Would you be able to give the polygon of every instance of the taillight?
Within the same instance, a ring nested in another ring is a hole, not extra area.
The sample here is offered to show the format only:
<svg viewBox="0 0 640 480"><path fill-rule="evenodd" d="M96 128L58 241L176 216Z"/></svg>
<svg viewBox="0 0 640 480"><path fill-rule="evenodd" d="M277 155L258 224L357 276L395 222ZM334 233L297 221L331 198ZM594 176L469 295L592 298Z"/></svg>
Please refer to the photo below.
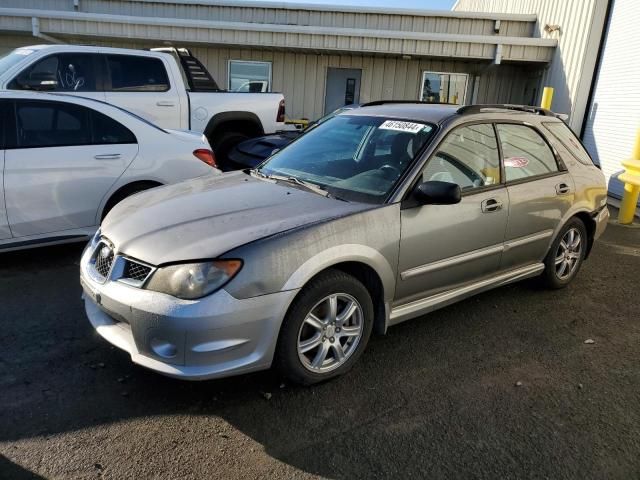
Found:
<svg viewBox="0 0 640 480"><path fill-rule="evenodd" d="M286 100L282 99L279 104L276 121L279 122L284 122L285 120L285 101Z"/></svg>
<svg viewBox="0 0 640 480"><path fill-rule="evenodd" d="M198 149L193 152L194 156L208 165L212 167L217 167L217 165L214 153L208 149Z"/></svg>

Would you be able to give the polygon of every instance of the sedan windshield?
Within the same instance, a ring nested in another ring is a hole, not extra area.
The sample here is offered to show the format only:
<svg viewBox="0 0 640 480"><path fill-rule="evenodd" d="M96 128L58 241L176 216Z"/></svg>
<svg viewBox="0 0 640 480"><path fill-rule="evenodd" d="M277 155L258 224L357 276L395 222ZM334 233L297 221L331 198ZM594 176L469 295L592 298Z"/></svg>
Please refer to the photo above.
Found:
<svg viewBox="0 0 640 480"><path fill-rule="evenodd" d="M346 200L373 203L382 203L418 153L430 138L436 127L430 124L408 121L356 115L339 115L319 125L271 157L259 170L262 175L284 178L291 178L320 187L332 195Z"/></svg>

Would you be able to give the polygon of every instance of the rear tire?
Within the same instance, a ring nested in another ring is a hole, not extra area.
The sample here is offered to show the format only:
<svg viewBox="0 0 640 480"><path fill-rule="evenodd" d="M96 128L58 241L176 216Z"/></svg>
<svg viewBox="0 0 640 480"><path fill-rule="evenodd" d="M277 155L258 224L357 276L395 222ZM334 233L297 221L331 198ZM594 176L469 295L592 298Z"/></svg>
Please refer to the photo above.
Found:
<svg viewBox="0 0 640 480"><path fill-rule="evenodd" d="M284 377L298 384L309 385L327 380L345 373L352 367L366 347L372 330L374 315L373 305L369 292L361 282L351 275L338 270L329 270L319 275L303 288L292 304L284 320L280 333L274 362L277 368Z"/></svg>
<svg viewBox="0 0 640 480"><path fill-rule="evenodd" d="M210 143L214 152L218 166L224 171L228 171L232 169L228 156L233 147L245 140L251 138L250 136L240 132L225 132L219 135L215 135L210 139Z"/></svg>
<svg viewBox="0 0 640 480"><path fill-rule="evenodd" d="M583 222L578 218L574 217L568 221L560 231L552 245L544 261L545 269L541 276L541 278L545 286L552 289L558 289L566 287L575 277L579 271L586 254L588 242L588 235L587 230Z"/></svg>

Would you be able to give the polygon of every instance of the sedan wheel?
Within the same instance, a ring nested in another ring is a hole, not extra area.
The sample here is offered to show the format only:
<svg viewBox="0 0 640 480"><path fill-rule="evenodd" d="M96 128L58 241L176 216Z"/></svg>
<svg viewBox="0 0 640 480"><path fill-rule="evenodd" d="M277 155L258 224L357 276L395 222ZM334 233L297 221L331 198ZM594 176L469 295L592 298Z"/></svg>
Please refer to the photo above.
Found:
<svg viewBox="0 0 640 480"><path fill-rule="evenodd" d="M320 274L309 282L300 292L292 303L282 324L274 361L275 364L283 375L294 382L308 385L329 379L347 372L356 361L365 348L372 330L373 322L373 303L369 292L362 282L353 276L338 270L329 270Z"/></svg>
<svg viewBox="0 0 640 480"><path fill-rule="evenodd" d="M298 356L303 365L312 372L327 372L342 366L356 350L363 333L363 314L361 306L355 298L345 293L338 293L329 295L316 304L309 313L302 324L298 336Z"/></svg>

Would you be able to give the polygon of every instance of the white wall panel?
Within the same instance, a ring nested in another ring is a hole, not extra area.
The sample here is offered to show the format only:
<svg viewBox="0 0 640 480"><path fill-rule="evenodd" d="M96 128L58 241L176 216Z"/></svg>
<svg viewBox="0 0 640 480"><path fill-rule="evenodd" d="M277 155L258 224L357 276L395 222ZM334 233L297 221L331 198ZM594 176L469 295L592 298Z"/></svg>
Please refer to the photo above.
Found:
<svg viewBox="0 0 640 480"><path fill-rule="evenodd" d="M620 162L624 159L629 158L636 134L636 129L640 127L640 55L630 47L640 47L640 4L635 0L615 0L611 14L610 24L596 83L593 98L586 121L584 143L591 154L600 164L608 180L622 169ZM622 195L622 185L614 179L610 184L610 191L615 195Z"/></svg>

